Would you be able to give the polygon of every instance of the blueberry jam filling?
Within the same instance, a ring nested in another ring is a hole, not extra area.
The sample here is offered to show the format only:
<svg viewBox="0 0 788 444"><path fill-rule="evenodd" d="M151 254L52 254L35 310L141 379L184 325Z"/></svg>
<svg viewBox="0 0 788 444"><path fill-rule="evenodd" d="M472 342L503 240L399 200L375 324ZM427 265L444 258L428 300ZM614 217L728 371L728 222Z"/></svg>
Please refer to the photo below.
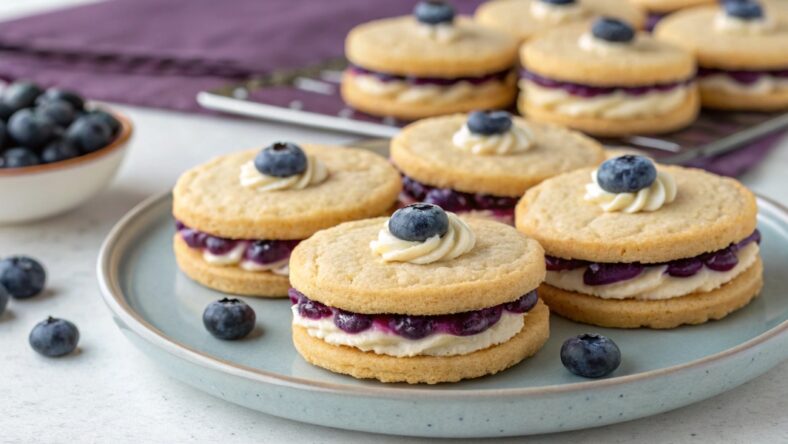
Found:
<svg viewBox="0 0 788 444"><path fill-rule="evenodd" d="M583 278L584 283L589 286L606 285L628 280L637 277L650 266L667 266L665 273L673 277L682 278L695 276L704 266L714 271L723 272L732 270L738 263L737 251L753 242L760 244L761 236L759 231L755 230L752 234L739 242L717 251L690 258L680 259L661 264L621 263L599 263L573 259L564 259L551 256L545 256L547 270L556 272L572 270L585 267Z"/></svg>
<svg viewBox="0 0 788 444"><path fill-rule="evenodd" d="M516 314L524 314L531 310L539 300L536 289L511 302L478 310L448 315L420 316L383 314L377 315L358 314L330 307L309 298L292 287L288 293L291 304L296 305L299 315L305 318L316 320L332 317L335 325L344 332L352 334L363 332L372 328L413 340L421 339L435 333L441 333L456 336L469 336L481 333L495 325L503 315L504 311Z"/></svg>
<svg viewBox="0 0 788 444"><path fill-rule="evenodd" d="M716 75L724 75L735 82L744 85L750 85L758 82L761 78L766 77L781 79L788 81L788 69L772 70L758 70L754 71L742 70L727 70L712 68L706 68L700 67L698 70L698 77L702 79L705 77Z"/></svg>
<svg viewBox="0 0 788 444"><path fill-rule="evenodd" d="M462 82L466 82L473 85L477 85L492 81L504 82L513 71L510 69L478 76L471 76L447 78L433 77L404 76L385 73L369 70L352 64L348 69L348 72L353 75L365 75L375 77L378 81L385 82L399 81L407 83L414 86L426 85L445 86L450 86Z"/></svg>
<svg viewBox="0 0 788 444"><path fill-rule="evenodd" d="M300 241L294 240L243 240L229 239L210 235L187 227L181 221L175 221L176 229L181 237L190 248L204 250L214 255L221 255L226 254L236 248L239 244L244 243L245 247L243 259L262 265L267 265L288 259L292 251Z"/></svg>
<svg viewBox="0 0 788 444"><path fill-rule="evenodd" d="M404 200L430 203L439 206L447 211L456 212L485 211L491 211L494 215L504 217L511 216L518 201L517 197L496 196L485 194L478 194L466 193L447 188L440 188L429 186L407 176L403 176L403 192Z"/></svg>
<svg viewBox="0 0 788 444"><path fill-rule="evenodd" d="M584 98L591 98L603 95L611 94L619 91L632 96L640 96L652 92L667 92L677 88L691 84L694 80L694 78L687 79L679 82L675 82L638 86L611 86L601 87L557 80L542 76L527 70L523 69L520 74L521 78L528 80L544 88L555 89L560 89L571 95Z"/></svg>

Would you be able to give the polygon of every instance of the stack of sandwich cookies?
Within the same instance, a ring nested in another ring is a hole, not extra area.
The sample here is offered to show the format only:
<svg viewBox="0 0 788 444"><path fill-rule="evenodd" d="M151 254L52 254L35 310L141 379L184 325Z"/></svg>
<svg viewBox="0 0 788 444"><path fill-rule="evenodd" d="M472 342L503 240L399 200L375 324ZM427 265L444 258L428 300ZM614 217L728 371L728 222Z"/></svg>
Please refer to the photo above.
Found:
<svg viewBox="0 0 788 444"><path fill-rule="evenodd" d="M694 169L654 165L649 159L639 156L623 156L606 161L596 170L581 170L553 178L530 190L518 204L516 216L517 228L539 241L546 250L547 278L539 293L554 312L573 320L608 327L634 328L638 327L667 328L719 319L742 307L759 294L762 284L762 265L759 255L760 236L756 229L756 204L753 194L736 181Z"/></svg>
<svg viewBox="0 0 788 444"><path fill-rule="evenodd" d="M456 17L451 6L441 1L424 1L415 6L414 15L373 21L356 27L349 34L346 41L346 55L352 64L343 75L342 96L347 103L360 111L379 116L389 116L409 120L431 116L465 111L506 107L513 103L516 95L516 73L513 69L517 58L517 43L515 39L502 33L481 26L466 18Z"/></svg>
<svg viewBox="0 0 788 444"><path fill-rule="evenodd" d="M579 133L549 124L531 122L502 111L485 112L477 111L468 115L462 114L425 119L407 126L393 140L391 146L391 159L403 174L403 190L400 200L405 204L422 201L439 205L446 210L490 217L512 225L514 206L527 189L550 177L575 169L598 165L604 160L604 150L597 142Z"/></svg>
<svg viewBox="0 0 788 444"><path fill-rule="evenodd" d="M400 209L389 219L379 218L348 223L320 232L297 246L291 257L291 301L293 305L293 338L296 349L309 363L358 378L373 378L385 382L429 383L451 382L496 373L516 364L540 349L549 336L549 310L539 301L535 290L544 278L544 252L537 242L527 238L509 226L481 219L466 221L433 205L420 203Z"/></svg>
<svg viewBox="0 0 788 444"><path fill-rule="evenodd" d="M788 108L788 13L774 9L770 11L754 1L741 0L724 3L720 6L712 6L687 10L672 15L660 23L655 32L658 38L685 48L696 55L699 66L698 83L703 106L720 109L768 111ZM697 32L702 28L707 32Z"/></svg>
<svg viewBox="0 0 788 444"><path fill-rule="evenodd" d="M518 105L521 112L535 120L560 124L599 136L617 136L648 133L664 133L686 126L695 119L699 110L699 102L695 80L696 70L694 60L689 52L671 44L657 40L644 33L636 33L630 25L612 18L599 18L590 27L583 25L571 25L543 34L524 45L521 51L521 60L524 67L520 82L521 94Z"/></svg>
<svg viewBox="0 0 788 444"><path fill-rule="evenodd" d="M615 17L632 24L639 29L645 25L645 13L637 6L626 0L502 0L483 3L475 12L475 19L478 23L509 34L523 42L538 34L549 30L559 25L582 22L588 22L599 16L606 16Z"/></svg>
<svg viewBox="0 0 788 444"><path fill-rule="evenodd" d="M180 177L173 191L173 214L177 222L177 233L174 239L174 249L179 266L186 275L205 286L225 292L254 296L285 297L289 288L288 263L290 253L297 243L317 231L343 222L386 214L394 205L401 188L399 174L384 158L358 149L312 145L298 145L280 142L261 150L248 151L222 156L189 170Z"/></svg>

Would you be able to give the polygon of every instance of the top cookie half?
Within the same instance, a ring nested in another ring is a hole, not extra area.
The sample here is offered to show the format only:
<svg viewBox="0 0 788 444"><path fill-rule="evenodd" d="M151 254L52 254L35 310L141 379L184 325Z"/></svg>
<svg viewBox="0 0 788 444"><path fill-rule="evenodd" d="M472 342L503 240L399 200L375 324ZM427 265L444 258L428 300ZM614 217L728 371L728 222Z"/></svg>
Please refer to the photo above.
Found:
<svg viewBox="0 0 788 444"><path fill-rule="evenodd" d="M329 176L322 183L302 189L265 192L241 186L239 178L242 166L253 159L260 150L252 150L221 156L185 172L179 179L173 191L173 213L175 218L190 227L217 236L236 239L304 239L319 230L344 222L383 214L394 205L401 188L399 173L382 157L361 149L305 144L301 146L307 155L314 156L325 164Z"/></svg>

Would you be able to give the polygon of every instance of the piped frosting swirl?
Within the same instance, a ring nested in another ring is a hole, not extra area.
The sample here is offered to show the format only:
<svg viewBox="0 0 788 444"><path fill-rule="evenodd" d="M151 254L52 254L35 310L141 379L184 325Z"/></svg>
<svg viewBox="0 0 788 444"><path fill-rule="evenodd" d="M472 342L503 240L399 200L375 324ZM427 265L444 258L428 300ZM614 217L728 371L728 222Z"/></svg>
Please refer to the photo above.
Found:
<svg viewBox="0 0 788 444"><path fill-rule="evenodd" d="M307 168L303 173L287 177L280 177L270 176L262 173L254 166L254 161L250 161L242 165L239 179L242 187L255 189L261 192L265 192L287 190L297 190L306 188L324 182L328 176L328 171L324 163L314 156L308 154L307 159Z"/></svg>
<svg viewBox="0 0 788 444"><path fill-rule="evenodd" d="M643 211L649 212L658 210L665 205L674 201L677 194L677 186L674 178L666 172L658 170L656 179L651 185L636 192L611 193L601 188L597 179L597 171L595 170L591 173L592 183L586 184L585 200L597 204L606 212L614 212L635 213Z"/></svg>
<svg viewBox="0 0 788 444"><path fill-rule="evenodd" d="M478 155L504 155L522 152L529 150L534 145L534 137L529 128L513 124L509 130L501 134L491 134L489 135L473 133L466 124L461 127L453 136L452 142L458 149Z"/></svg>
<svg viewBox="0 0 788 444"><path fill-rule="evenodd" d="M720 11L716 16L714 20L714 29L719 32L734 35L763 35L772 32L776 27L776 22L768 17L764 17L750 20L728 15L724 11Z"/></svg>
<svg viewBox="0 0 788 444"><path fill-rule="evenodd" d="M380 255L384 262L405 262L422 265L442 261L452 260L472 250L475 245L476 239L475 235L471 228L454 213L446 212L449 222L448 231L442 236L436 235L429 238L423 242L403 240L396 237L389 231L388 220L378 234L378 239L370 242L370 248L375 254Z"/></svg>

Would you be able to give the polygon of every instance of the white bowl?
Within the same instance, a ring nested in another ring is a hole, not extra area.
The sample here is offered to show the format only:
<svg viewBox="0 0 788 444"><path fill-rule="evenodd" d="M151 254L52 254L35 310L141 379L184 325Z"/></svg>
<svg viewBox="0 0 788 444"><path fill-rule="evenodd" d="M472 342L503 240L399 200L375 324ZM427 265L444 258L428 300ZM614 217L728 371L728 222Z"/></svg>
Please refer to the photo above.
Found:
<svg viewBox="0 0 788 444"><path fill-rule="evenodd" d="M132 125L129 119L116 113L112 114L121 124L121 128L115 140L108 146L88 154L64 161L27 167L0 169L0 223L16 223L45 218L68 211L84 203L106 187L117 171L125 154L126 148L132 133Z"/></svg>

